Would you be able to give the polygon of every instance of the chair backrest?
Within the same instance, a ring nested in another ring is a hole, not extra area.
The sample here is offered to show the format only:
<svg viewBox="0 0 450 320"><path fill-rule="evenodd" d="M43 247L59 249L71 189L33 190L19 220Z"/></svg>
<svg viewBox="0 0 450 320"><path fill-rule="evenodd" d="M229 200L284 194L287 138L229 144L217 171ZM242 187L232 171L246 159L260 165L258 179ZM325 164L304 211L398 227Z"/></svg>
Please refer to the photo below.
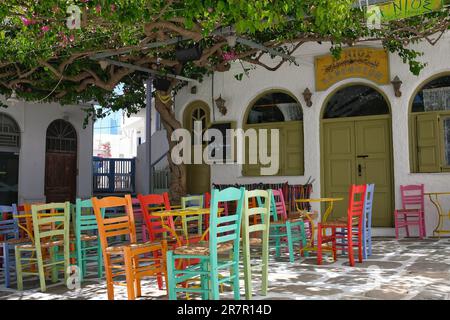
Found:
<svg viewBox="0 0 450 320"><path fill-rule="evenodd" d="M162 194L153 194L145 195L139 194L138 197L143 215L143 218L149 234L151 242L162 238L167 231L162 226L161 221L161 217L154 216L151 214L152 208L159 207L163 207L164 210L171 210L171 208L168 193L166 192ZM165 223L166 225L175 230L174 222L173 221L173 217L167 217Z"/></svg>
<svg viewBox="0 0 450 320"><path fill-rule="evenodd" d="M17 208L16 204L12 204L12 206L0 206L0 218L1 216L0 225L0 235L4 236L4 241L12 238L17 239L19 238L19 229L17 215Z"/></svg>
<svg viewBox="0 0 450 320"><path fill-rule="evenodd" d="M247 234L242 235L248 238L248 234L255 232L263 232L269 230L270 220L270 213L272 194L271 190L268 191L264 190L254 190L250 191L245 191L244 213L243 226L243 232ZM256 203L257 201L257 206L252 206L252 202ZM250 220L251 218L254 224L250 225ZM254 218L256 215L256 219Z"/></svg>
<svg viewBox="0 0 450 320"><path fill-rule="evenodd" d="M400 186L402 205L402 209L418 209L424 212L424 184L417 185L402 185Z"/></svg>
<svg viewBox="0 0 450 320"><path fill-rule="evenodd" d="M287 214L285 202L283 193L281 189L275 189L273 190L269 190L272 196L271 203L271 216L274 222L275 221L283 221L287 220Z"/></svg>
<svg viewBox="0 0 450 320"><path fill-rule="evenodd" d="M204 204L204 197L203 195L199 195L197 196L190 196L182 197L181 200L181 207L182 209L191 208L203 208Z"/></svg>
<svg viewBox="0 0 450 320"><path fill-rule="evenodd" d="M351 225L355 220L362 225L362 221L364 212L364 207L366 191L367 188L366 185L351 185L349 189L349 198L347 214L348 222Z"/></svg>
<svg viewBox="0 0 450 320"><path fill-rule="evenodd" d="M63 240L65 245L69 243L70 216L71 212L71 205L69 201L61 203L53 203L37 205L31 205L34 238L34 242L37 250L40 250L40 246L41 242L58 241Z"/></svg>
<svg viewBox="0 0 450 320"><path fill-rule="evenodd" d="M217 189L212 190L211 202L210 221L209 239L210 251L211 253L215 252L218 244L226 242L233 242L233 249L234 260L238 259L239 255L239 249L241 224L244 206L245 189L242 187L239 189L233 187L229 187L221 191ZM219 215L219 205L224 202L236 202L235 210L234 214L230 209L227 216Z"/></svg>
<svg viewBox="0 0 450 320"><path fill-rule="evenodd" d="M100 199L93 197L92 200L92 204L97 221L101 244L103 253L109 245L108 240L110 238L115 238L119 236L127 236L131 244L132 243L136 243L136 232L133 213L131 195L126 195L123 197L107 197ZM120 208L123 213L122 215L116 215L112 217L103 216L102 211L110 209L111 208Z"/></svg>
<svg viewBox="0 0 450 320"><path fill-rule="evenodd" d="M366 224L371 227L371 222L373 202L374 192L375 188L375 184L367 184L366 187L365 201L364 208L364 215L366 220Z"/></svg>
<svg viewBox="0 0 450 320"><path fill-rule="evenodd" d="M77 198L75 205L75 212L74 223L75 227L74 230L77 235L80 235L83 231L98 230L98 226L91 199L84 200ZM102 218L105 214L105 208L101 208Z"/></svg>

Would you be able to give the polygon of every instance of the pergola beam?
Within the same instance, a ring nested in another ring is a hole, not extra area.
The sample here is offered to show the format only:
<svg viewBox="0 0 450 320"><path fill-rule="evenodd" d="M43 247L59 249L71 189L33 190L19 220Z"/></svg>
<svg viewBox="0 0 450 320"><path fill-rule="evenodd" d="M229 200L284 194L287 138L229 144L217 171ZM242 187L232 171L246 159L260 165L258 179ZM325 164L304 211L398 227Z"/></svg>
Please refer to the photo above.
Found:
<svg viewBox="0 0 450 320"><path fill-rule="evenodd" d="M170 78L174 78L178 80L198 83L198 81L197 80L181 76L172 74L162 74L161 72L147 68L139 66L110 59L105 58L101 59L94 59L94 57L91 57L91 59L104 61L114 65L126 68L151 74L157 74L155 75L165 76Z"/></svg>

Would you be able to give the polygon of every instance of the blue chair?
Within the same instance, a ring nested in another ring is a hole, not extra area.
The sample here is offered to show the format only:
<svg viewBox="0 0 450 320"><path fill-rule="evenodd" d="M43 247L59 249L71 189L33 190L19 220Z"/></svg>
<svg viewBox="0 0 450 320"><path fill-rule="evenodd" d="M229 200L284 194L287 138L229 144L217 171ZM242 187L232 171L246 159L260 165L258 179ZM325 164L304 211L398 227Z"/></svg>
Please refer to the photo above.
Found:
<svg viewBox="0 0 450 320"><path fill-rule="evenodd" d="M231 187L220 191L213 188L211 202L209 240L208 242L199 242L179 247L173 250L167 252L167 271L169 300L177 300L177 293L181 292L192 293L190 292L200 293L203 300L210 299L215 300L219 300L219 285L223 283L230 283L233 287L235 301L240 299L239 274L239 256L241 223L244 206L244 202L245 188L238 189ZM219 202L237 201L236 212L230 212L225 216L219 216ZM175 262L179 259L198 259L200 262L194 265L190 265L183 269L175 269ZM200 287L188 287L182 284L193 279L200 279ZM229 270L230 274L220 275L221 270Z"/></svg>
<svg viewBox="0 0 450 320"><path fill-rule="evenodd" d="M7 288L10 287L10 275L13 268L15 269L15 259L14 254L10 255L10 250L15 250L15 246L19 244L24 244L32 241L28 239L20 239L19 234L19 226L17 216L18 213L16 204L12 204L12 206L0 206L0 215L1 219L0 224L0 235L4 237L1 243L0 241L0 245L2 249L2 254L0 255L0 259L2 259L2 268L4 275L5 285Z"/></svg>

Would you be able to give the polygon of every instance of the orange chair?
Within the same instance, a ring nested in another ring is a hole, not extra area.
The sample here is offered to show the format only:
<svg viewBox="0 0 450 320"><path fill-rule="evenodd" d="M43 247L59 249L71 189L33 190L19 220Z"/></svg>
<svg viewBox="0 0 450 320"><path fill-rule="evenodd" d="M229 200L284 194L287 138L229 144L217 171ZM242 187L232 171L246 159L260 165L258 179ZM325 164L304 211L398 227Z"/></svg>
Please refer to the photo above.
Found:
<svg viewBox="0 0 450 320"><path fill-rule="evenodd" d="M141 296L141 287L140 282L143 277L150 276L156 276L164 274L167 284L166 264L164 259L158 258L146 258L142 255L155 255L159 257L164 257L167 247L166 241L156 242L137 243L131 195L127 195L123 198L119 197L106 197L102 199L92 198L92 203L97 222L103 255L107 286L108 300L114 300L114 284L119 284L113 280L116 277L125 275L126 279L127 293L129 300L134 300L136 296ZM101 209L117 208L118 207L125 208L125 215L108 218L102 218ZM113 238L117 239L117 236L128 236L129 243L121 243L109 246L108 239ZM139 262L147 262L151 261L154 263L142 265Z"/></svg>

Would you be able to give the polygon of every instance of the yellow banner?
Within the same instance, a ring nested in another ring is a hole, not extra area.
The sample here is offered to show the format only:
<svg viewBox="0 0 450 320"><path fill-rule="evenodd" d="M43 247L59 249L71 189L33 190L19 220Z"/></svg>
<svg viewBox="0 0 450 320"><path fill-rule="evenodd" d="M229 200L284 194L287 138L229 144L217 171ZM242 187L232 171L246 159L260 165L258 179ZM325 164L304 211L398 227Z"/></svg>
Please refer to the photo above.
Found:
<svg viewBox="0 0 450 320"><path fill-rule="evenodd" d="M389 65L388 54L384 49L380 49L361 47L343 49L340 58L336 60L331 54L315 58L315 73L316 91L324 91L334 84L345 79L352 78L364 78L379 84L388 84L390 80L389 71Z"/></svg>

